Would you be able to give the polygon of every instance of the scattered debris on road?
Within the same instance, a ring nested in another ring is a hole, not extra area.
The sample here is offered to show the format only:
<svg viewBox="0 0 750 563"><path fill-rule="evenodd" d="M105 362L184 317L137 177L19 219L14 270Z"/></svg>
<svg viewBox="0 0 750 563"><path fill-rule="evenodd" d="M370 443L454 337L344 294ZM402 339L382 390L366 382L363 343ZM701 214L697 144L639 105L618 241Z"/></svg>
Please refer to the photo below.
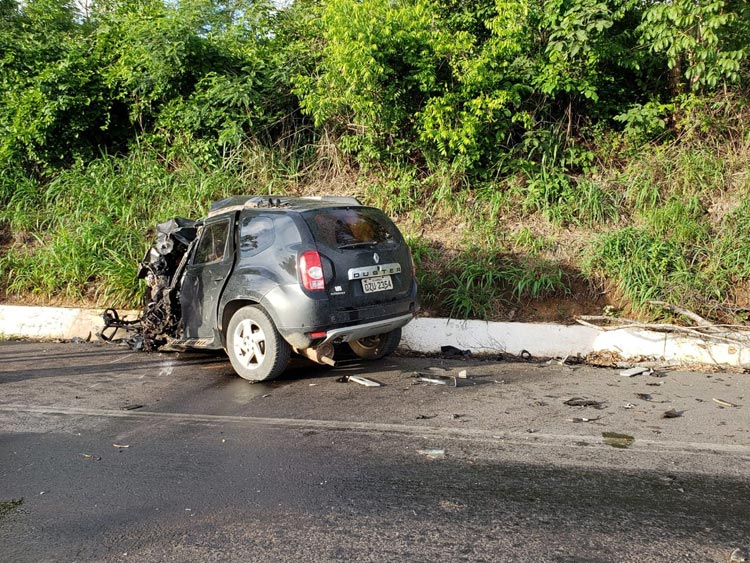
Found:
<svg viewBox="0 0 750 563"><path fill-rule="evenodd" d="M651 401L653 400L653 396L651 394L641 393L636 393L635 395L640 399L646 401Z"/></svg>
<svg viewBox="0 0 750 563"><path fill-rule="evenodd" d="M114 443L111 445L115 448L122 449L128 448L131 446L128 444L118 444Z"/></svg>
<svg viewBox="0 0 750 563"><path fill-rule="evenodd" d="M98 456L91 454L81 454L81 456L85 459L93 461L100 461L102 458L99 456Z"/></svg>
<svg viewBox="0 0 750 563"><path fill-rule="evenodd" d="M374 380L359 376L348 376L348 381L351 382L357 383L364 386L369 387L379 387L383 386L383 384Z"/></svg>
<svg viewBox="0 0 750 563"><path fill-rule="evenodd" d="M592 407L596 409L602 409L606 407L606 402L593 400L580 397L575 397L565 401L564 400L564 404L569 406L576 407Z"/></svg>
<svg viewBox="0 0 750 563"><path fill-rule="evenodd" d="M128 405L121 407L121 410L129 411L143 408L144 405L136 404L132 405Z"/></svg>
<svg viewBox="0 0 750 563"><path fill-rule="evenodd" d="M626 449L630 447L635 441L634 437L629 435L612 432L603 432L602 434L604 441L604 443L612 447L620 449Z"/></svg>
<svg viewBox="0 0 750 563"><path fill-rule="evenodd" d="M678 411L675 409L670 409L663 414L663 418L675 418L682 417L685 411Z"/></svg>
<svg viewBox="0 0 750 563"><path fill-rule="evenodd" d="M467 370L460 370L458 374L458 377L462 379L468 379Z"/></svg>
<svg viewBox="0 0 750 563"><path fill-rule="evenodd" d="M623 406L624 409L628 409L628 410L636 408L637 405L629 402L624 405Z"/></svg>
<svg viewBox="0 0 750 563"><path fill-rule="evenodd" d="M713 398L712 400L716 403L722 407L731 408L735 407L734 408L738 407L738 405L721 399Z"/></svg>
<svg viewBox="0 0 750 563"><path fill-rule="evenodd" d="M593 422L598 420L602 417L589 418L579 417L575 417L567 420L574 423L578 423Z"/></svg>
<svg viewBox="0 0 750 563"><path fill-rule="evenodd" d="M441 353L444 359L460 357L465 358L471 357L472 353L470 350L462 350L456 347L449 345L441 346Z"/></svg>
<svg viewBox="0 0 750 563"><path fill-rule="evenodd" d="M449 385L456 386L456 382L455 378L448 376L438 376L418 375L417 381L434 385Z"/></svg>
<svg viewBox="0 0 750 563"><path fill-rule="evenodd" d="M729 558L729 563L746 562L750 561L750 548L746 547L740 547L733 550Z"/></svg>
<svg viewBox="0 0 750 563"><path fill-rule="evenodd" d="M445 456L445 450L436 448L430 448L428 449L418 449L417 452L418 454L426 456L429 459L436 459L441 458Z"/></svg>
<svg viewBox="0 0 750 563"><path fill-rule="evenodd" d="M424 420L436 418L437 415L426 415L420 414L416 416L415 419L420 420Z"/></svg>
<svg viewBox="0 0 750 563"><path fill-rule="evenodd" d="M624 377L633 377L649 371L649 368L643 367L634 367L620 372L620 375Z"/></svg>

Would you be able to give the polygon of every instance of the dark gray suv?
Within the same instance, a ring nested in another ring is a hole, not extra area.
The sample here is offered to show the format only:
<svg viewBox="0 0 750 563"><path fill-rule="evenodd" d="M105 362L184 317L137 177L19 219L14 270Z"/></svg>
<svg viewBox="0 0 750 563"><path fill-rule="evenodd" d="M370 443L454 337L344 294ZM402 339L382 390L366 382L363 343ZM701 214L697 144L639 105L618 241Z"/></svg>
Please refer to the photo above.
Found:
<svg viewBox="0 0 750 563"><path fill-rule="evenodd" d="M333 365L334 344L346 343L358 357L375 360L393 352L399 344L402 327L410 321L418 310L417 287L410 252L399 230L381 210L360 205L356 199L335 197L307 198L235 196L215 203L206 218L196 223L196 237L187 250L178 293L181 319L178 339L170 343L193 348L225 349L236 372L243 378L256 381L274 378L284 371L293 351L318 362Z"/></svg>

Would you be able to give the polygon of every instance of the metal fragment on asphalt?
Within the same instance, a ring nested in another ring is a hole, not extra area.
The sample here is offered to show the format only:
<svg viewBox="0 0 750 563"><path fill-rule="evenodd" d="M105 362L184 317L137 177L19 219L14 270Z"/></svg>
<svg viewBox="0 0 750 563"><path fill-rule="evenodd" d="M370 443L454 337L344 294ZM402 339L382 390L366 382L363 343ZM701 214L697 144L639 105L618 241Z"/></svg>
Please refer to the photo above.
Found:
<svg viewBox="0 0 750 563"><path fill-rule="evenodd" d="M431 448L427 449L418 449L416 453L426 456L427 458L434 459L441 458L445 456L445 450L436 448Z"/></svg>
<svg viewBox="0 0 750 563"><path fill-rule="evenodd" d="M128 448L131 446L128 444L119 444L113 443L112 446L116 448L125 449L123 448Z"/></svg>
<svg viewBox="0 0 750 563"><path fill-rule="evenodd" d="M649 371L649 368L643 367L633 367L635 368L628 369L620 372L620 375L626 377L632 377L643 373Z"/></svg>
<svg viewBox="0 0 750 563"><path fill-rule="evenodd" d="M712 400L719 405L723 407L731 408L734 407L738 407L738 405L721 399L713 398Z"/></svg>
<svg viewBox="0 0 750 563"><path fill-rule="evenodd" d="M367 387L379 387L383 385L376 381L366 378L359 376L349 376L348 379L350 382L354 382Z"/></svg>
<svg viewBox="0 0 750 563"><path fill-rule="evenodd" d="M446 376L420 376L416 378L418 381L435 385L451 385L456 386L456 382L455 378Z"/></svg>

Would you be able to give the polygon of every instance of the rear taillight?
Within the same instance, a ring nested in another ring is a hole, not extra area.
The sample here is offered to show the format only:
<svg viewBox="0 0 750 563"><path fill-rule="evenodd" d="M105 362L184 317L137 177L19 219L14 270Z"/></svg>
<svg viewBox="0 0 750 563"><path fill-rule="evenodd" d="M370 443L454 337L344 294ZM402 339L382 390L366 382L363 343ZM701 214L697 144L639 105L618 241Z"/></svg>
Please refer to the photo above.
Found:
<svg viewBox="0 0 750 563"><path fill-rule="evenodd" d="M320 256L317 251L306 251L299 258L299 270L302 284L304 288L310 291L316 291L325 290L325 283L323 275L323 270Z"/></svg>

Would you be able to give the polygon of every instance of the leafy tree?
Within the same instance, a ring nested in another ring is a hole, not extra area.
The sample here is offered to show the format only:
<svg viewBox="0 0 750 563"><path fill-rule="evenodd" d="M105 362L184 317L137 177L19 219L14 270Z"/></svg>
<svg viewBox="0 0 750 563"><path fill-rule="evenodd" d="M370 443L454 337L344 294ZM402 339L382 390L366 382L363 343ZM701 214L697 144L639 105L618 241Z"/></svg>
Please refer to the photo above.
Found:
<svg viewBox="0 0 750 563"><path fill-rule="evenodd" d="M646 10L642 22L638 28L642 41L652 52L666 55L669 68L674 71L671 85L674 92L681 91L683 78L692 91L712 89L723 82L737 82L740 77L741 64L750 54L750 8L745 0L710 0L702 3L691 0L675 0L668 2L657 1Z"/></svg>

